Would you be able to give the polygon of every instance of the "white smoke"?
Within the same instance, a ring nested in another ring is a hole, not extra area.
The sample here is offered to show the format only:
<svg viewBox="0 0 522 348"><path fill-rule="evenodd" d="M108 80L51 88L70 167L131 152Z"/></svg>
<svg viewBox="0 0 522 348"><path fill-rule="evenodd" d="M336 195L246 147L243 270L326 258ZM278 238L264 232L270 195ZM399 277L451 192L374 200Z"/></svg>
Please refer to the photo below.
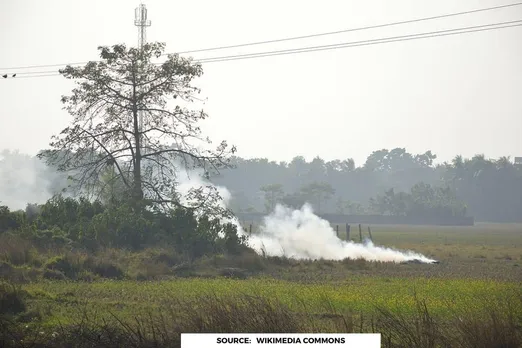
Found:
<svg viewBox="0 0 522 348"><path fill-rule="evenodd" d="M227 188L220 186L215 185L206 181L203 175L204 173L203 169L198 169L188 170L184 169L176 172L176 176L177 182L176 190L180 195L180 203L183 204L198 203L190 201L187 197L190 193L191 189L197 189L201 187L205 187L210 186L214 187L218 192L222 199L219 203L222 208L226 208L230 201L231 197L231 193ZM178 168L182 168L179 165Z"/></svg>
<svg viewBox="0 0 522 348"><path fill-rule="evenodd" d="M228 208L230 200L232 196L230 192L226 187L214 185L214 184L207 181L203 175L204 171L201 169L185 170L177 171L177 182L176 190L180 195L180 203L184 205L190 205L197 202L190 201L187 197L192 189L198 189L202 187L213 186L218 192L221 200L217 202L221 208L226 209ZM243 231L242 226L236 218L228 219L230 218L221 218L220 223L232 223L237 229L239 235L241 235ZM220 232L219 236L223 238L225 233Z"/></svg>
<svg viewBox="0 0 522 348"><path fill-rule="evenodd" d="M328 222L315 215L309 205L305 205L301 210L293 210L284 206L278 205L272 214L264 218L264 222L260 229L260 233L250 237L249 245L259 253L264 253L269 256L284 256L296 259L327 259L331 260L354 259L362 259L370 261L393 262L399 263L401 262L416 261L424 263L432 263L437 261L428 258L420 254L409 251L400 251L374 245L370 241L363 244L340 240Z"/></svg>
<svg viewBox="0 0 522 348"><path fill-rule="evenodd" d="M0 154L0 205L8 206L10 210L25 209L28 203L44 204L54 193L59 192L61 188L65 187L61 181L60 175L48 167L39 159L22 153L3 150Z"/></svg>
<svg viewBox="0 0 522 348"><path fill-rule="evenodd" d="M369 261L392 262L398 263L413 261L424 263L433 263L437 260L430 259L423 255L410 251L400 251L380 246L375 246L370 240L363 243L356 243L352 241L343 241L337 237L329 222L315 215L310 205L306 204L298 211L278 204L272 214L265 217L258 233L248 237L248 243L257 253L269 256L284 256L295 259L325 259L329 260L362 259ZM180 193L185 194L192 188L211 185L217 189L223 199L220 203L224 208L228 205L231 195L227 188L209 183L203 178L200 171L192 171L190 174L186 172L178 177L179 184L177 188ZM247 234L237 219L221 221L233 223L238 229L238 234L245 236Z"/></svg>
<svg viewBox="0 0 522 348"><path fill-rule="evenodd" d="M315 215L309 205L305 205L301 210L295 210L278 205L273 213L265 218L259 233L249 238L249 245L260 254L264 253L270 256L284 256L297 259L320 259L341 260L346 258L353 259L364 259L370 261L398 262L417 261L427 263L436 262L420 254L409 251L399 251L388 248L377 246L370 242L362 244L349 241L343 241L338 238L328 222ZM4 151L0 157L0 205L6 205L12 209L24 209L27 203L43 203L53 195L49 187L59 180L57 174L36 158ZM219 203L222 208L226 208L231 198L230 192L224 187L213 185L202 177L203 170L186 171L181 169L178 173L178 191L184 198L189 193L191 188L196 188L212 185L217 189L223 200ZM244 236L245 232L237 219L222 221L232 223L237 226L239 234ZM182 199L182 203L187 203L187 199Z"/></svg>

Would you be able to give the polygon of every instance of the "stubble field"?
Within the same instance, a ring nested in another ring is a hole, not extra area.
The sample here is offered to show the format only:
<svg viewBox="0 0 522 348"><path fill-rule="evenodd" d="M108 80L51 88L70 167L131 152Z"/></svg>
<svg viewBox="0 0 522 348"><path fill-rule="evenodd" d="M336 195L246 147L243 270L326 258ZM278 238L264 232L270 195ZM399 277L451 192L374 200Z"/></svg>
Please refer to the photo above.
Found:
<svg viewBox="0 0 522 348"><path fill-rule="evenodd" d="M57 327L92 325L114 321L125 330L136 333L137 322L148 335L163 324L164 335L190 331L230 332L235 331L276 331L383 332L389 341L387 347L399 346L406 341L393 333L411 327L413 337L419 324L427 330L436 330L438 336L454 334L454 346L466 346L462 340L477 336L478 331L496 330L518 343L522 322L522 224L478 224L472 227L371 226L374 244L404 250L412 250L438 260L441 264L407 264L375 263L358 260L331 261L327 260L309 261L264 257L251 254L209 257L190 264L162 266L163 271L159 272L148 265L154 276L133 278L131 269L125 266L131 256L113 251L108 257L126 271L121 280L94 279L87 281L63 281L38 280L25 283L20 288L26 295L27 311L36 317L35 325L43 332L56 332ZM352 239L359 240L358 230L352 227ZM424 335L417 330L418 340ZM364 237L369 235L364 225Z"/></svg>

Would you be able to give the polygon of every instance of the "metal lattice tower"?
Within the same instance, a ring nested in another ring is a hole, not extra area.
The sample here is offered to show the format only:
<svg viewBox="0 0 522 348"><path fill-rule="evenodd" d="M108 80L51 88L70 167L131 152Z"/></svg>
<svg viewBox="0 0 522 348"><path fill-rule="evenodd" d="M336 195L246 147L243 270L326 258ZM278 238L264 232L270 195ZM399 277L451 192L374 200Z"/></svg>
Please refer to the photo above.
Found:
<svg viewBox="0 0 522 348"><path fill-rule="evenodd" d="M141 2L139 6L135 10L135 19L134 23L138 28L139 37L138 38L138 46L141 52L146 42L146 28L151 26L151 21L147 19L147 11L146 6ZM139 131L142 132L144 119L143 110L139 110ZM145 148L146 146L144 137L142 136L141 143L142 153L145 153Z"/></svg>

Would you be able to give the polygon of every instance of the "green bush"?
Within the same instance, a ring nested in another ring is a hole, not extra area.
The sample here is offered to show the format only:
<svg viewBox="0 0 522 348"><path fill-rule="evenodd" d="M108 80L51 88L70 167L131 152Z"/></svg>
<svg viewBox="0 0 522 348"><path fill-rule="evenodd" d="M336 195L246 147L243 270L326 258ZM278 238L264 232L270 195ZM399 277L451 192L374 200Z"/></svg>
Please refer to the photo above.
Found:
<svg viewBox="0 0 522 348"><path fill-rule="evenodd" d="M129 205L125 204L118 207L111 207L100 214L94 216L92 220L92 224L96 240L99 244L110 247L130 247L134 249L140 249L145 245L154 232L154 227L152 222L145 219L142 214L136 213Z"/></svg>
<svg viewBox="0 0 522 348"><path fill-rule="evenodd" d="M43 230L38 230L34 233L33 240L40 246L48 248L55 247L60 248L71 244L72 240L68 238L66 233L58 226L53 226L52 228Z"/></svg>
<svg viewBox="0 0 522 348"><path fill-rule="evenodd" d="M114 264L106 260L100 260L93 257L88 257L84 263L84 267L89 270L95 274L100 276L104 278L114 278L119 279L124 277L125 273L121 268Z"/></svg>
<svg viewBox="0 0 522 348"><path fill-rule="evenodd" d="M76 275L80 269L79 265L75 265L67 256L57 256L50 259L45 263L44 268L48 270L61 272L63 274L67 277L72 279L76 277Z"/></svg>
<svg viewBox="0 0 522 348"><path fill-rule="evenodd" d="M169 266L173 266L178 264L184 261L184 258L173 248L168 249L166 248L155 247L153 248L149 248L143 251L143 255L140 255L141 258L149 259L152 263L163 263Z"/></svg>
<svg viewBox="0 0 522 348"><path fill-rule="evenodd" d="M17 287L11 284L4 283L0 283L0 316L8 314L17 314L25 311L26 309L25 301L24 300L25 292Z"/></svg>
<svg viewBox="0 0 522 348"><path fill-rule="evenodd" d="M41 205L28 205L25 211L13 213L5 207L0 207L0 229L9 229L20 238L31 241L41 249L51 249L78 248L90 251L97 251L100 247L119 248L128 248L132 250L142 250L148 247L160 245L169 247L188 258L193 259L218 253L242 254L245 249L245 238L237 235L236 225L222 223L217 219L207 216L197 217L192 210L179 208L165 213L138 208L128 202L121 202L117 205L113 204L103 205L99 202L90 202L83 197L77 200L57 195ZM25 247L20 242L20 252L7 261L16 265L30 263L30 248ZM165 260L166 265L172 265L180 260ZM71 275L70 270L59 270L67 276ZM111 270L111 274L117 271Z"/></svg>
<svg viewBox="0 0 522 348"><path fill-rule="evenodd" d="M61 272L57 270L50 269L46 269L43 274L43 276L45 279L56 280L63 280L67 279L67 278L64 273Z"/></svg>
<svg viewBox="0 0 522 348"><path fill-rule="evenodd" d="M13 275L14 271L14 269L12 265L7 262L3 261L0 261L0 278L7 279L8 279Z"/></svg>
<svg viewBox="0 0 522 348"><path fill-rule="evenodd" d="M172 230L175 245L181 247L190 258L198 258L207 255L212 255L218 253L240 253L245 243L246 239L238 236L236 226L232 224L223 224L217 219L204 216L197 218L189 211L185 211L181 209L176 209L171 216L173 228Z"/></svg>
<svg viewBox="0 0 522 348"><path fill-rule="evenodd" d="M29 264L35 259L38 254L33 244L30 240L25 239L20 236L8 233L0 236L0 259L13 265L18 265Z"/></svg>
<svg viewBox="0 0 522 348"><path fill-rule="evenodd" d="M10 230L14 230L18 228L22 225L23 221L23 215L19 213L15 212L11 212L7 206L0 206L0 233L2 233Z"/></svg>

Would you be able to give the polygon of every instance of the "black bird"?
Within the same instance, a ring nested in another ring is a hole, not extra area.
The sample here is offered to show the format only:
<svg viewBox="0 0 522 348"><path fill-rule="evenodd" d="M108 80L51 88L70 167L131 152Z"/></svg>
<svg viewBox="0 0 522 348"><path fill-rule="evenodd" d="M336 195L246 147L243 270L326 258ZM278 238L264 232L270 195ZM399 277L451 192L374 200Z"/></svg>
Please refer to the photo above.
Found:
<svg viewBox="0 0 522 348"><path fill-rule="evenodd" d="M16 77L16 73L12 75L12 77Z"/></svg>
<svg viewBox="0 0 522 348"><path fill-rule="evenodd" d="M1 76L4 78L7 78L8 75L6 74Z"/></svg>

